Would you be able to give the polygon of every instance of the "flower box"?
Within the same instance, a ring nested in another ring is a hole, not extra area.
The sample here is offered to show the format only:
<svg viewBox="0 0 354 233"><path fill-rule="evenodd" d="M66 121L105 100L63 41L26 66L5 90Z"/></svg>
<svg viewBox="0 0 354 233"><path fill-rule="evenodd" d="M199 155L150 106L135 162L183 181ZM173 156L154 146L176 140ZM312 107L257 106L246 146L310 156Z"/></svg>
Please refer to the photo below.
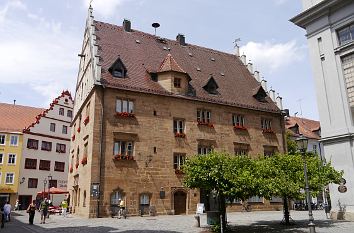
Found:
<svg viewBox="0 0 354 233"><path fill-rule="evenodd" d="M123 155L117 154L119 155L115 155L113 159L116 160L135 160L134 157L134 156Z"/></svg>
<svg viewBox="0 0 354 233"><path fill-rule="evenodd" d="M81 130L80 126L77 130L77 131L79 134Z"/></svg>
<svg viewBox="0 0 354 233"><path fill-rule="evenodd" d="M197 122L198 126L206 126L212 128L214 128L214 125L212 123L208 122L205 122L199 121Z"/></svg>
<svg viewBox="0 0 354 233"><path fill-rule="evenodd" d="M75 141L75 135L72 136L72 141Z"/></svg>
<svg viewBox="0 0 354 233"><path fill-rule="evenodd" d="M75 166L76 168L76 170L79 166L79 162L76 162Z"/></svg>
<svg viewBox="0 0 354 233"><path fill-rule="evenodd" d="M84 156L81 161L82 166L83 165L86 165L87 163L87 156Z"/></svg>
<svg viewBox="0 0 354 233"><path fill-rule="evenodd" d="M175 169L175 174L184 174L184 172L180 169Z"/></svg>
<svg viewBox="0 0 354 233"><path fill-rule="evenodd" d="M262 129L263 133L273 133L275 132L271 129L263 129L263 131Z"/></svg>
<svg viewBox="0 0 354 233"><path fill-rule="evenodd" d="M175 135L175 137L184 138L186 137L185 133L180 133L176 132Z"/></svg>
<svg viewBox="0 0 354 233"><path fill-rule="evenodd" d="M73 172L73 168L74 167L70 166L69 171L71 174Z"/></svg>
<svg viewBox="0 0 354 233"><path fill-rule="evenodd" d="M239 125L235 125L234 128L236 130L247 130L247 128L243 126Z"/></svg>
<svg viewBox="0 0 354 233"><path fill-rule="evenodd" d="M135 116L135 114L134 113L122 112L116 112L115 116L118 117L119 117L134 118Z"/></svg>
<svg viewBox="0 0 354 233"><path fill-rule="evenodd" d="M84 125L86 126L89 122L89 116L87 116L84 121Z"/></svg>

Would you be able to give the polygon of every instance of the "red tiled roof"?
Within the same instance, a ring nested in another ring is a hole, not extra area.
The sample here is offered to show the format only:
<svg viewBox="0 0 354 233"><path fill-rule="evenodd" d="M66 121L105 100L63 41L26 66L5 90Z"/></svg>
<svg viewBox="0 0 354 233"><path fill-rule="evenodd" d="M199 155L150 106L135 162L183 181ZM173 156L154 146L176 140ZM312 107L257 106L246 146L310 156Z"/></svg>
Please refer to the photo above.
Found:
<svg viewBox="0 0 354 233"><path fill-rule="evenodd" d="M18 105L2 103L0 103L0 131L3 132L22 132L23 128L25 127L34 121L36 116L41 113L44 109Z"/></svg>
<svg viewBox="0 0 354 233"><path fill-rule="evenodd" d="M153 35L134 30L131 32L125 32L122 27L102 22L94 21L96 38L98 46L98 53L100 57L100 63L102 67L101 82L108 87L155 94L173 96L179 98L183 98L247 108L280 113L279 109L269 97L266 98L267 102L259 102L253 96L253 90L260 86L260 85L250 73L237 56L230 54L190 44L183 46L176 41L166 39L162 40ZM184 96L175 94L168 92L156 82L152 81L149 76L148 72L157 70L164 67L186 72L191 78L190 84L195 93L195 96ZM127 69L127 78L116 78L112 76L108 69L116 60L119 56ZM217 95L209 94L203 87L212 74L219 87Z"/></svg>
<svg viewBox="0 0 354 233"><path fill-rule="evenodd" d="M158 70L158 72L173 71L182 73L186 73L177 63L174 59L171 54L168 54L162 63Z"/></svg>
<svg viewBox="0 0 354 233"><path fill-rule="evenodd" d="M289 129L297 125L299 129L299 133L303 135L308 138L315 139L320 139L320 136L314 131L318 131L320 128L320 122L318 121L308 119L304 118L294 117L288 117L285 122L285 125L289 132L295 135L295 133Z"/></svg>

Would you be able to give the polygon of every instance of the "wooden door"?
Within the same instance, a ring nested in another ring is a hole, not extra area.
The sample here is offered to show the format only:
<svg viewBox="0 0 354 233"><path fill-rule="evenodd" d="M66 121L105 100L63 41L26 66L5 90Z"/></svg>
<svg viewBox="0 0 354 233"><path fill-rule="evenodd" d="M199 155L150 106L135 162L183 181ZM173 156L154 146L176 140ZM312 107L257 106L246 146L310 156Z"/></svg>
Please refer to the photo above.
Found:
<svg viewBox="0 0 354 233"><path fill-rule="evenodd" d="M181 191L176 191L178 192L174 193L174 210L175 215L187 214L186 213L186 202L187 196L185 192Z"/></svg>

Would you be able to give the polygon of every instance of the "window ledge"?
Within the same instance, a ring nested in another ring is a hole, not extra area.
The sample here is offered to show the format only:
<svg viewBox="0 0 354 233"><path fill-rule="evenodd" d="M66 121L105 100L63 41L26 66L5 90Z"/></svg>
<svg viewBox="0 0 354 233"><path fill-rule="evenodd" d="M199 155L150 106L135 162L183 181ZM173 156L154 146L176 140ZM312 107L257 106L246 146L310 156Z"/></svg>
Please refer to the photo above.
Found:
<svg viewBox="0 0 354 233"><path fill-rule="evenodd" d="M351 48L353 48L354 50L354 40L345 44L341 45L338 47L334 49L334 53L337 54L345 51Z"/></svg>

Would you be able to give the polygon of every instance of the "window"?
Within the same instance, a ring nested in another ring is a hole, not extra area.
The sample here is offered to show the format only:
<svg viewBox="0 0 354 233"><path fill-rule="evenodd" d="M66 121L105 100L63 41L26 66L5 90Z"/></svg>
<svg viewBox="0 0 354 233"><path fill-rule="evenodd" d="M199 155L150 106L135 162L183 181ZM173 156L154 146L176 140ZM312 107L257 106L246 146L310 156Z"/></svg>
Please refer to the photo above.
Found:
<svg viewBox="0 0 354 233"><path fill-rule="evenodd" d="M212 151L212 147L210 146L198 146L198 154L200 155L204 155L210 153Z"/></svg>
<svg viewBox="0 0 354 233"><path fill-rule="evenodd" d="M134 145L132 141L115 141L114 144L113 155L122 155L133 156Z"/></svg>
<svg viewBox="0 0 354 233"><path fill-rule="evenodd" d="M185 154L174 154L174 169L179 170L180 170L183 164L184 164L185 158Z"/></svg>
<svg viewBox="0 0 354 233"><path fill-rule="evenodd" d="M64 108L59 108L59 115L64 116Z"/></svg>
<svg viewBox="0 0 354 233"><path fill-rule="evenodd" d="M123 76L123 70L119 69L115 69L117 70L113 70L112 74L115 78L116 77L122 78Z"/></svg>
<svg viewBox="0 0 354 233"><path fill-rule="evenodd" d="M39 169L39 170L43 170L50 171L50 161L48 160L40 160Z"/></svg>
<svg viewBox="0 0 354 233"><path fill-rule="evenodd" d="M16 154L8 154L8 164L11 165L15 165L16 163Z"/></svg>
<svg viewBox="0 0 354 233"><path fill-rule="evenodd" d="M272 129L271 124L271 120L267 119L263 119L262 117L261 122L261 128L264 130L270 130Z"/></svg>
<svg viewBox="0 0 354 233"><path fill-rule="evenodd" d="M313 149L312 152L316 154L317 154L317 145L313 145Z"/></svg>
<svg viewBox="0 0 354 233"><path fill-rule="evenodd" d="M116 112L120 113L124 112L133 113L134 111L134 105L133 101L121 99L117 99L116 102Z"/></svg>
<svg viewBox="0 0 354 233"><path fill-rule="evenodd" d="M34 139L28 139L27 144L27 148L30 149L38 149L38 145L39 141Z"/></svg>
<svg viewBox="0 0 354 233"><path fill-rule="evenodd" d="M149 205L150 203L150 198L148 194L141 194L140 197L140 205Z"/></svg>
<svg viewBox="0 0 354 233"><path fill-rule="evenodd" d="M67 117L68 117L72 118L72 110L67 110Z"/></svg>
<svg viewBox="0 0 354 233"><path fill-rule="evenodd" d="M28 188L37 188L38 184L38 179L36 178L28 178Z"/></svg>
<svg viewBox="0 0 354 233"><path fill-rule="evenodd" d="M5 184L14 184L14 173L6 173L5 182Z"/></svg>
<svg viewBox="0 0 354 233"><path fill-rule="evenodd" d="M41 150L50 151L52 150L52 143L50 142L42 141L42 143Z"/></svg>
<svg viewBox="0 0 354 233"><path fill-rule="evenodd" d="M118 58L111 66L108 70L112 75L113 76L117 78L124 78L127 74L127 70L124 65L120 57L118 57Z"/></svg>
<svg viewBox="0 0 354 233"><path fill-rule="evenodd" d="M352 23L352 24L343 28L339 30L338 29L338 34L339 44L342 45L343 45L350 42L354 40L354 23Z"/></svg>
<svg viewBox="0 0 354 233"><path fill-rule="evenodd" d="M250 203L263 203L263 199L264 201L263 197L253 196L249 198L248 201Z"/></svg>
<svg viewBox="0 0 354 233"><path fill-rule="evenodd" d="M64 144L57 143L56 146L56 152L61 153L66 153L66 145Z"/></svg>
<svg viewBox="0 0 354 233"><path fill-rule="evenodd" d="M55 187L53 188L57 188L57 180L49 180L49 187L51 188Z"/></svg>
<svg viewBox="0 0 354 233"><path fill-rule="evenodd" d="M184 133L184 120L174 120L173 123L174 131L175 135L177 133Z"/></svg>
<svg viewBox="0 0 354 233"><path fill-rule="evenodd" d="M55 123L50 123L50 130L51 132L55 132L55 127L56 127Z"/></svg>
<svg viewBox="0 0 354 233"><path fill-rule="evenodd" d="M17 146L18 144L18 135L11 135L10 140L10 145L13 146Z"/></svg>
<svg viewBox="0 0 354 233"><path fill-rule="evenodd" d="M0 164L3 164L3 156L5 155L1 154L0 155Z"/></svg>
<svg viewBox="0 0 354 233"><path fill-rule="evenodd" d="M270 199L270 203L282 203L283 201L282 197L276 197L272 196Z"/></svg>
<svg viewBox="0 0 354 233"><path fill-rule="evenodd" d="M232 118L233 126L237 126L244 127L245 121L245 119L243 115L233 115Z"/></svg>
<svg viewBox="0 0 354 233"><path fill-rule="evenodd" d="M121 192L119 191L114 191L111 195L111 205L117 205L119 204L119 200L122 200L123 198L123 196Z"/></svg>
<svg viewBox="0 0 354 233"><path fill-rule="evenodd" d="M277 151L277 147L273 146L264 146L264 156L267 157L273 156Z"/></svg>
<svg viewBox="0 0 354 233"><path fill-rule="evenodd" d="M210 123L211 119L211 112L207 110L203 110L199 109L197 111L197 121L203 123Z"/></svg>
<svg viewBox="0 0 354 233"><path fill-rule="evenodd" d="M63 172L64 172L65 166L65 162L61 162L55 161L54 171Z"/></svg>
<svg viewBox="0 0 354 233"><path fill-rule="evenodd" d="M62 130L62 134L67 134L68 130L67 132L67 126L63 125Z"/></svg>
<svg viewBox="0 0 354 233"><path fill-rule="evenodd" d="M244 155L248 155L249 149L249 144L241 143L235 143L234 151L235 155L241 156Z"/></svg>
<svg viewBox="0 0 354 233"><path fill-rule="evenodd" d="M37 159L33 159L27 158L25 160L25 169L36 169L37 167L36 168L37 163Z"/></svg>
<svg viewBox="0 0 354 233"><path fill-rule="evenodd" d="M0 145L5 145L6 143L6 135L2 134L0 134Z"/></svg>
<svg viewBox="0 0 354 233"><path fill-rule="evenodd" d="M174 78L174 87L177 88L181 88L181 78Z"/></svg>

